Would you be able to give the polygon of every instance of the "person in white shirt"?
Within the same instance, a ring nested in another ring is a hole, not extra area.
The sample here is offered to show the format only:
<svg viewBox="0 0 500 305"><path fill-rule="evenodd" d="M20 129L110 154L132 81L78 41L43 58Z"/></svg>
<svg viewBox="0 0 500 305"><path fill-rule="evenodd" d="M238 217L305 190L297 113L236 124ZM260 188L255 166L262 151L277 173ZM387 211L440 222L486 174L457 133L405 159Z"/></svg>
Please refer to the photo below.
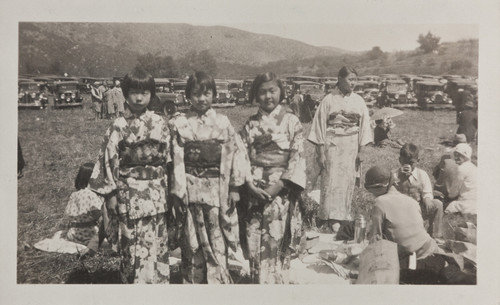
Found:
<svg viewBox="0 0 500 305"><path fill-rule="evenodd" d="M476 209L477 187L477 168L471 161L472 149L467 143L459 143L454 150L454 159L458 166L457 177L459 185L458 192L458 198L454 201L451 202L445 210L445 213L477 214Z"/></svg>

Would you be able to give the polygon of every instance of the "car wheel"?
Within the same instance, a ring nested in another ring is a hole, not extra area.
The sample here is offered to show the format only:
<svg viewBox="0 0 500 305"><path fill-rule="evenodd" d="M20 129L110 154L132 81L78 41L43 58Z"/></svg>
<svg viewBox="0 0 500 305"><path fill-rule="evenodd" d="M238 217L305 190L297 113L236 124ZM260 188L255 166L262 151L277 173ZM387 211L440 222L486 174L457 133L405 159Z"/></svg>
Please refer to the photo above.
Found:
<svg viewBox="0 0 500 305"><path fill-rule="evenodd" d="M171 103L166 103L163 108L163 113L167 116L173 115L177 110L177 108L175 104Z"/></svg>

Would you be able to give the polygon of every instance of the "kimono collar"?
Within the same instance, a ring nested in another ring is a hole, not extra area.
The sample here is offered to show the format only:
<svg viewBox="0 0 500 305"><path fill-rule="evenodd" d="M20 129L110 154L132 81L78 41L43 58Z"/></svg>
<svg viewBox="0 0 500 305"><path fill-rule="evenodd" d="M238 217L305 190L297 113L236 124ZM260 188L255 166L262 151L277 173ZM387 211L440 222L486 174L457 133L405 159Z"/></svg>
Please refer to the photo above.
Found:
<svg viewBox="0 0 500 305"><path fill-rule="evenodd" d="M260 108L259 108L258 112L261 116L266 117L276 118L280 113L282 108L282 107L279 103L274 110L269 113L268 113Z"/></svg>
<svg viewBox="0 0 500 305"><path fill-rule="evenodd" d="M333 91L332 89L332 94L335 95L339 95L343 97L350 97L352 95L352 91L350 94L345 95L337 88L339 87L334 87Z"/></svg>
<svg viewBox="0 0 500 305"><path fill-rule="evenodd" d="M198 120L205 123L206 122L209 120L210 120L214 121L216 118L216 113L214 109L213 108L209 108L204 114L200 115L199 114L195 112Z"/></svg>

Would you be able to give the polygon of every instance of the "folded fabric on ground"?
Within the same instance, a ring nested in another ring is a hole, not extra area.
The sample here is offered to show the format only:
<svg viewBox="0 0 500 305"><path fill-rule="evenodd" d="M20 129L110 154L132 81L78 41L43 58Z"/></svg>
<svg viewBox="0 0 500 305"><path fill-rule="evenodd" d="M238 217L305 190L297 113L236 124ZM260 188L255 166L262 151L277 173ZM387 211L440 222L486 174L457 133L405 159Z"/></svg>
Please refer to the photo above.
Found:
<svg viewBox="0 0 500 305"><path fill-rule="evenodd" d="M57 231L52 238L47 238L40 241L34 244L34 247L42 251L72 254L85 254L89 249L85 246L81 244L69 241L61 237L61 236L64 231Z"/></svg>

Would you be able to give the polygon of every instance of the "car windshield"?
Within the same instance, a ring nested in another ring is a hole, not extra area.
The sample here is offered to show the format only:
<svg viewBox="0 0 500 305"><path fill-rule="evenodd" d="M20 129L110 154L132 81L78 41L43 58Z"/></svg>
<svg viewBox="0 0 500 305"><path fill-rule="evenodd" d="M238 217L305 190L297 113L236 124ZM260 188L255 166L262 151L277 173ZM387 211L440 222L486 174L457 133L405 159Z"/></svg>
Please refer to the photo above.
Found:
<svg viewBox="0 0 500 305"><path fill-rule="evenodd" d="M19 84L20 90L29 91L39 90L38 89L38 88L37 84L20 84L20 86Z"/></svg>
<svg viewBox="0 0 500 305"><path fill-rule="evenodd" d="M176 91L184 91L186 87L186 84L182 83L180 84L174 84L173 86L173 90Z"/></svg>
<svg viewBox="0 0 500 305"><path fill-rule="evenodd" d="M421 90L426 91L442 91L443 89L443 87L438 85L423 85L421 88Z"/></svg>
<svg viewBox="0 0 500 305"><path fill-rule="evenodd" d="M390 91L402 91L406 90L406 84L393 84L389 83L387 86L387 90Z"/></svg>
<svg viewBox="0 0 500 305"><path fill-rule="evenodd" d="M300 88L300 90L304 92L304 91L309 90L316 89L320 89L319 86L320 85L301 85Z"/></svg>
<svg viewBox="0 0 500 305"><path fill-rule="evenodd" d="M76 90L77 86L72 84L71 85L67 84L68 85L60 85L59 88L61 90L67 91Z"/></svg>
<svg viewBox="0 0 500 305"><path fill-rule="evenodd" d="M216 86L217 90L221 90L224 91L228 90L228 83L216 83Z"/></svg>

